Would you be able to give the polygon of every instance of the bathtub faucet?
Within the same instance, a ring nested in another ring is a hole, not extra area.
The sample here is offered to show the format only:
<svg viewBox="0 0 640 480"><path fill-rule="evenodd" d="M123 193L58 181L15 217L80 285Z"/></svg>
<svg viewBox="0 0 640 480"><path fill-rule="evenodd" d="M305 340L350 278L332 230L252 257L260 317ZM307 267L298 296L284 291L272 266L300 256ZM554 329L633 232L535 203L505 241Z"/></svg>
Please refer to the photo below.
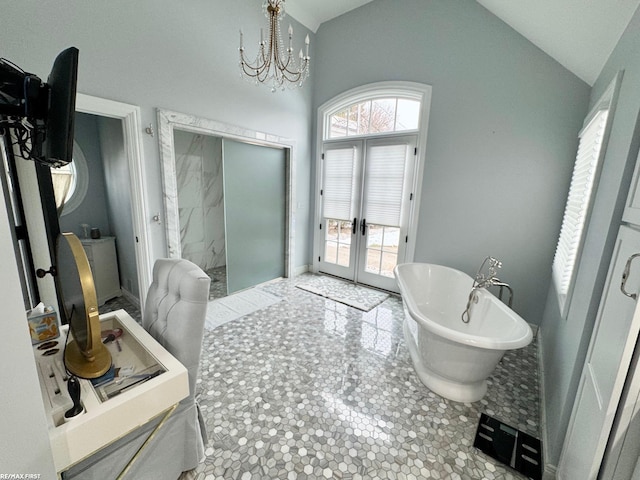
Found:
<svg viewBox="0 0 640 480"><path fill-rule="evenodd" d="M462 314L461 318L464 323L469 323L470 319L470 310L473 304L479 301L476 291L480 289L487 289L493 286L500 287L499 298L502 300L503 289L506 288L510 294L508 305L511 308L513 297L513 289L506 283L501 281L497 276L497 272L502 266L502 262L491 256L487 256L483 261L478 270L475 277L465 310ZM488 271L484 273L485 265Z"/></svg>

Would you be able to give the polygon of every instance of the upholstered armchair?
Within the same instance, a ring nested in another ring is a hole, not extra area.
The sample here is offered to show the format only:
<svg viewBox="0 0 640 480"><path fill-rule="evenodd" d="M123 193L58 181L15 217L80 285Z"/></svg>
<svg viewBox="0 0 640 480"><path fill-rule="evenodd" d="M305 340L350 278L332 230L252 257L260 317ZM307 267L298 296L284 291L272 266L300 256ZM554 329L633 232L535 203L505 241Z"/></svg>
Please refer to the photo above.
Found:
<svg viewBox="0 0 640 480"><path fill-rule="evenodd" d="M149 289L143 314L142 325L158 342L188 369L190 394L177 407L157 432L151 436L154 429L162 419L158 418L142 426L120 440L98 452L62 474L62 479L102 480L110 478L119 478L120 472L124 472L122 480L177 480L183 472L194 469L204 457L204 447L206 443L206 434L201 414L195 398L195 388L199 365L205 318L208 301L210 278L197 266L187 260L175 259L158 259L153 268L153 282ZM137 455L135 461L127 468L128 462Z"/></svg>
<svg viewBox="0 0 640 480"><path fill-rule="evenodd" d="M209 291L210 279L198 266L184 259L158 259L153 268L153 281L148 292L142 320L142 325L160 344L183 364L188 369L190 395L182 401L165 426L159 431L157 444L162 442L162 430L167 428L166 436L170 441L170 447L164 452L158 450L157 457L158 463L170 463L157 472L157 478L169 478L174 479L182 472L195 468L204 456L204 445L206 441L206 434L199 408L195 399L195 389L199 366ZM154 445L148 445L149 455L153 455ZM169 462L160 457L167 455L171 458ZM167 468L172 473L167 476Z"/></svg>

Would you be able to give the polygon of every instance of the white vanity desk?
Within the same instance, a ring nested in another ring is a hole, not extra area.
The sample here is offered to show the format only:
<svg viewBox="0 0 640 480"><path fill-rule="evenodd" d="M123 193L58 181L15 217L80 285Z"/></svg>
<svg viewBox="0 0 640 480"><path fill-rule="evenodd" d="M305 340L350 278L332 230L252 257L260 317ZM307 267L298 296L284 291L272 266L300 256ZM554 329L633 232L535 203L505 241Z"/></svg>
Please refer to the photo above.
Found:
<svg viewBox="0 0 640 480"><path fill-rule="evenodd" d="M152 337L123 309L100 315L101 330L121 328L123 332L119 338L106 344L111 354L114 366L134 375L147 373L158 374L150 378L136 377L141 382L120 391L125 381L134 382L133 377L118 384L112 382L110 386L94 387L89 380L81 380L81 400L86 411L64 424L64 413L72 404L67 391L65 370L62 364L66 326L58 340L58 352L46 357L36 344L34 349L45 410L47 416L49 436L56 470L59 474L164 413L170 411L173 406L189 395L188 373L185 367L169 353Z"/></svg>

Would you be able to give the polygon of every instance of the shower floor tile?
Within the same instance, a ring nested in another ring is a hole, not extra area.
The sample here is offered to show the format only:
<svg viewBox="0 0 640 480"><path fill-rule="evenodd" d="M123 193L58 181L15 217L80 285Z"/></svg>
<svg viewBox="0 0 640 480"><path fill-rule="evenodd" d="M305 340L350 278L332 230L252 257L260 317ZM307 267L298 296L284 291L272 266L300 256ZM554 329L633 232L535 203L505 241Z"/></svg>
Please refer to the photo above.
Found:
<svg viewBox="0 0 640 480"><path fill-rule="evenodd" d="M206 273L211 279L210 289L209 296L209 300L213 300L219 298L227 296L227 281L226 266L222 266L220 267L212 268L206 271Z"/></svg>
<svg viewBox="0 0 640 480"><path fill-rule="evenodd" d="M539 438L538 386L535 342L527 348L507 353L490 379L487 396L479 402L463 404L443 399L422 385L414 372L402 334L403 309L400 298L394 295L369 312L364 312L295 288L295 284L306 279L304 274L295 279L273 282L260 288L284 299L276 304L205 333L198 393L209 437L205 461L187 476L199 480L225 479L466 479L520 479L524 477L481 453L472 446L478 420L482 411Z"/></svg>

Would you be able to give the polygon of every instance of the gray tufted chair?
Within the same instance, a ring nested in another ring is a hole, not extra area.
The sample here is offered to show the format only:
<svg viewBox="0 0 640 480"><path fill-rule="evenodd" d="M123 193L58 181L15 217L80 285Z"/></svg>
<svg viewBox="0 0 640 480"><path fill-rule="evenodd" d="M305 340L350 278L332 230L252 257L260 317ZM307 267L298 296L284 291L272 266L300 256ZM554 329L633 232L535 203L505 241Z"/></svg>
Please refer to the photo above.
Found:
<svg viewBox="0 0 640 480"><path fill-rule="evenodd" d="M124 480L176 480L182 473L193 469L203 460L206 437L202 416L195 398L195 388L199 365L205 318L208 301L210 278L197 266L187 260L175 259L158 259L154 265L153 280L148 292L143 316L142 325L158 342L188 369L190 395L183 400L153 438L144 448L125 476ZM62 474L62 479L101 480L115 477L135 454L161 419L157 418Z"/></svg>
<svg viewBox="0 0 640 480"><path fill-rule="evenodd" d="M199 366L205 319L208 302L210 279L199 267L187 260L181 259L157 259L153 271L153 281L149 289L143 314L142 325L160 344L183 364L188 369L190 395L182 401L179 407L174 413L175 419L162 428L170 427L172 433L177 433L173 447L173 463L181 466L180 472L194 469L203 458L206 434L199 408L195 399L195 388ZM176 432L176 423L183 423L177 428L184 429L184 438L180 439L181 430Z"/></svg>
<svg viewBox="0 0 640 480"><path fill-rule="evenodd" d="M143 326L158 342L187 368L189 375L190 396L193 397L199 366L205 319L208 302L210 279L198 266L184 259L157 259L153 271L153 282L148 291L142 322Z"/></svg>

